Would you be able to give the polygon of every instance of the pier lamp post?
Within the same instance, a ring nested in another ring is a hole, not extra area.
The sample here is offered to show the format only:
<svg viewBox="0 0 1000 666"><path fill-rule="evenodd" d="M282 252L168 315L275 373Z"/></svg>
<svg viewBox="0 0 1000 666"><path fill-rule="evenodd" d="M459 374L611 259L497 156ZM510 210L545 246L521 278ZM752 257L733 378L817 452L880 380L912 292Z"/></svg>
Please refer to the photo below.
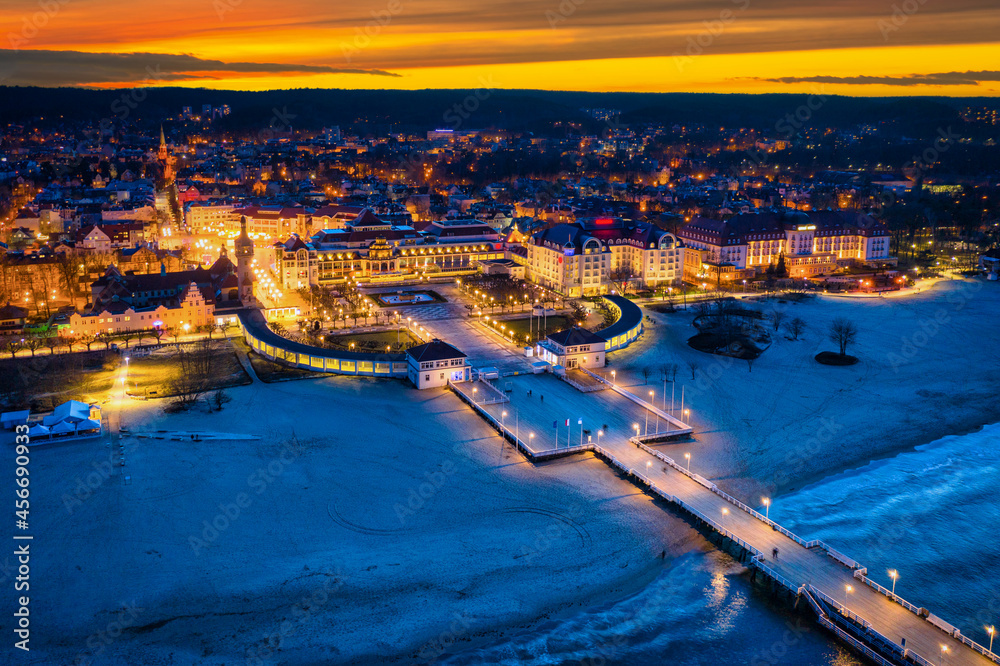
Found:
<svg viewBox="0 0 1000 666"><path fill-rule="evenodd" d="M845 599L844 610L846 614L847 608L847 601L849 596L853 591L853 587L849 584L845 586Z"/></svg>
<svg viewBox="0 0 1000 666"><path fill-rule="evenodd" d="M652 408L654 405L654 391L650 389L649 393L650 399L650 404ZM654 435L658 430L658 413L655 413L655 422ZM648 410L647 411L647 421L648 419Z"/></svg>
<svg viewBox="0 0 1000 666"><path fill-rule="evenodd" d="M729 513L729 509L727 508L723 508L722 511L721 511L723 515L728 515Z"/></svg>
<svg viewBox="0 0 1000 666"><path fill-rule="evenodd" d="M993 641L995 634L995 626L990 626L985 628L990 638L989 649L991 656L993 653L992 646L993 648Z"/></svg>
<svg viewBox="0 0 1000 666"><path fill-rule="evenodd" d="M598 447L600 447L600 441L601 435L602 437L604 433L603 430L598 430L597 433L598 443Z"/></svg>
<svg viewBox="0 0 1000 666"><path fill-rule="evenodd" d="M769 519L769 513L770 499L765 497L766 498L762 498L762 501L765 507L765 517L768 521Z"/></svg>
<svg viewBox="0 0 1000 666"><path fill-rule="evenodd" d="M616 371L614 370L612 370L612 381L613 385L615 384L616 380Z"/></svg>
<svg viewBox="0 0 1000 666"><path fill-rule="evenodd" d="M687 462L687 469L690 473L690 468L691 454L689 453L685 453L684 456Z"/></svg>
<svg viewBox="0 0 1000 666"><path fill-rule="evenodd" d="M501 412L501 426L502 432L505 428L504 423L504 418L506 417L507 413L505 410Z"/></svg>
<svg viewBox="0 0 1000 666"><path fill-rule="evenodd" d="M647 461L646 464L646 469L647 479L650 472L652 461Z"/></svg>
<svg viewBox="0 0 1000 666"><path fill-rule="evenodd" d="M949 650L948 646L942 644L941 646L941 650L942 654L941 661L942 666L943 666L945 662L945 658Z"/></svg>
<svg viewBox="0 0 1000 666"><path fill-rule="evenodd" d="M532 432L533 433L529 433L529 449L530 447L533 451L533 440L535 436L536 435Z"/></svg>
<svg viewBox="0 0 1000 666"><path fill-rule="evenodd" d="M640 429L638 424L636 423L637 424L633 424L633 429L634 429L636 433L636 437L640 436L639 435Z"/></svg>
<svg viewBox="0 0 1000 666"><path fill-rule="evenodd" d="M477 403L477 398L478 388L473 387L473 397L474 403Z"/></svg>
<svg viewBox="0 0 1000 666"><path fill-rule="evenodd" d="M888 573L892 581L892 594L895 598L895 585L898 578L898 570L889 570Z"/></svg>

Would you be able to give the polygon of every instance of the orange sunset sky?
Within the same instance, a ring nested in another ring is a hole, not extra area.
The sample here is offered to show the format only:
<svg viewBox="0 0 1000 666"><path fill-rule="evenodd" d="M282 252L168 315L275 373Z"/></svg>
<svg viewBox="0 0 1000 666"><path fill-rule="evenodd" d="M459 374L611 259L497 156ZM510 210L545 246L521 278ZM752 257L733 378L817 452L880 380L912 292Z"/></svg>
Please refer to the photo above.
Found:
<svg viewBox="0 0 1000 666"><path fill-rule="evenodd" d="M40 2L3 2L0 6L0 81L7 85L112 87L163 85L252 90L282 88L530 88L566 90L666 92L823 92L850 95L996 95L1000 90L1000 13L994 0L836 0L820 3L786 0L522 0L485 3L460 0L287 0L283 3L244 0L44 0Z"/></svg>

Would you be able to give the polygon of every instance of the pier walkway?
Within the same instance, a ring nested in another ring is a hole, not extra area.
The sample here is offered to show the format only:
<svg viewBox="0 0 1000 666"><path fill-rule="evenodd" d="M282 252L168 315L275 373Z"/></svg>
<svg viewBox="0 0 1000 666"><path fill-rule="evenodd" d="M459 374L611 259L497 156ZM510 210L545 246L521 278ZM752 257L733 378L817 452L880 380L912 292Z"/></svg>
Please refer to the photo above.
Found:
<svg viewBox="0 0 1000 666"><path fill-rule="evenodd" d="M708 530L729 541L739 553L739 559L757 574L761 573L776 586L803 600L816 612L819 623L837 635L843 641L879 665L916 664L923 666L983 666L1000 662L997 657L936 616L909 603L867 578L867 569L820 541L806 541L725 493L710 482L633 437L608 436L601 443L540 452L517 438L509 422L502 426L486 408L475 403L456 386L450 388L531 460L535 462L590 450L638 484L678 508ZM777 560L771 553L778 548Z"/></svg>

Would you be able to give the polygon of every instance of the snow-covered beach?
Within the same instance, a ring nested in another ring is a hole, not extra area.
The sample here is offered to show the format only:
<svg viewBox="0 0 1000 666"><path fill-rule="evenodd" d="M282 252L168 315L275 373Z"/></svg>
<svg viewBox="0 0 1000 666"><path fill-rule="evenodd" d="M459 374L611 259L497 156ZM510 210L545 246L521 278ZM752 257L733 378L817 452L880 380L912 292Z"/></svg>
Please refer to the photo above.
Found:
<svg viewBox="0 0 1000 666"><path fill-rule="evenodd" d="M70 663L77 654L98 663L427 663L448 652L491 643L548 619L628 597L670 569L674 556L712 549L689 525L659 506L588 454L535 466L501 445L494 432L448 391L419 392L400 381L325 378L232 388L233 401L220 413L163 414L159 401L125 403L122 423L135 430L210 431L261 436L261 440L177 441L124 437L128 485L111 466L118 458L106 444L50 446L33 454L35 529L61 544L37 555L37 607L46 609L36 663ZM678 362L676 401L682 384L695 428L695 442L659 445L675 458L692 451L692 467L750 504L934 439L1000 421L995 385L1000 330L983 327L1000 305L996 284L945 280L931 290L901 298L847 300L823 296L801 304L768 302L808 321L807 333L798 342L779 336L752 368L690 349L691 313L657 314L636 346L611 356L618 381L644 391L642 368L650 366L649 389L663 390L656 367ZM814 354L834 347L826 338L827 323L839 315L855 319L860 330L854 367L827 367L813 361ZM699 365L692 380L689 359Z"/></svg>

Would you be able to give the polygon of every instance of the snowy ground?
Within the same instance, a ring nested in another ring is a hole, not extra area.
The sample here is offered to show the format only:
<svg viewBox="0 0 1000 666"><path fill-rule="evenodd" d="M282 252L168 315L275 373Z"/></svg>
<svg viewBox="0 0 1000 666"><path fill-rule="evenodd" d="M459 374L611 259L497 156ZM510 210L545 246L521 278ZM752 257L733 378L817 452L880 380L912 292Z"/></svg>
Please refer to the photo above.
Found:
<svg viewBox="0 0 1000 666"><path fill-rule="evenodd" d="M122 423L133 430L202 431L261 436L259 440L196 442L123 437L128 485L114 465L120 456L104 441L49 446L32 452L32 590L35 636L30 663L71 663L76 656L109 664L231 664L428 663L445 643L483 642L638 590L671 562L657 556L710 547L687 526L587 454L534 467L509 449L473 412L447 391L417 391L400 381L333 377L233 388L233 401L220 413L163 414L158 401L127 401ZM1000 295L993 283L947 282L906 299L819 299L805 304L781 306L810 324L801 342L779 337L752 369L689 349L691 314L657 315L637 345L610 356L618 379L639 395L663 388L655 370L644 387L641 368L676 361L697 434L695 443L661 446L678 460L691 450L692 467L753 504L758 495L782 493L809 480L944 435L1000 420L995 384L1000 333L995 325ZM635 415L618 409L601 394L574 394L560 383L545 400L564 419L582 417L618 429ZM845 368L820 366L812 355L833 348L824 331L833 316L850 316L859 324L858 365ZM521 384L537 379L517 379L516 402L528 401ZM700 360L701 370L692 382L687 359ZM5 457L0 474L12 475L10 457Z"/></svg>
<svg viewBox="0 0 1000 666"><path fill-rule="evenodd" d="M401 381L325 378L232 389L234 400L220 413L163 414L155 401L126 403L124 426L147 431L213 431L261 435L261 440L195 442L123 437L128 485L115 467L119 454L106 442L47 447L32 453L32 530L42 541L32 569L37 632L31 656L34 663L70 663L77 655L112 664L265 663L428 663L439 653L439 641L480 641L640 589L662 569L661 551L676 552L704 542L590 455L533 467L509 449L499 458L500 440L453 395L445 391L417 391Z"/></svg>
<svg viewBox="0 0 1000 666"><path fill-rule="evenodd" d="M823 296L801 303L757 302L766 312L775 307L806 321L808 328L800 341L792 341L783 333L775 335L773 344L749 370L746 363L695 351L685 343L694 334L693 313L649 314L654 320L639 343L622 352L609 355L619 383L639 394L646 388L640 370L651 367L648 387L663 391L658 368L664 363L680 364L675 395L679 404L682 385L698 443L694 445L662 445L658 448L677 458L692 449L693 467L754 506L762 496L783 493L842 469L852 468L921 443L1000 421L1000 408L995 379L1000 368L1000 329L996 325L1000 302L1000 286L980 280L943 280L917 294L884 298L851 298ZM813 358L819 351L838 351L826 336L831 320L845 316L859 325L858 343L847 350L861 361L850 367L820 366ZM701 364L693 380L688 360Z"/></svg>

